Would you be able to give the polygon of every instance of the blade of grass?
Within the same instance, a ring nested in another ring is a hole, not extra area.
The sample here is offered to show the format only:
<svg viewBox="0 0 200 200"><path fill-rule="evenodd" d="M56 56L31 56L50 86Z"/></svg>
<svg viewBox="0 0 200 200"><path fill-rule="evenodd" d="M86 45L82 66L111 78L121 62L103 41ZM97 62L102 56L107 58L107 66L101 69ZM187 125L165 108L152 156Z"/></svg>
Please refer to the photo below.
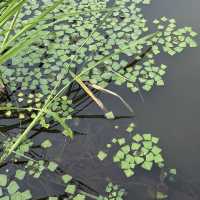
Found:
<svg viewBox="0 0 200 200"><path fill-rule="evenodd" d="M11 110L35 110L39 111L42 109L31 107L23 107L25 108L21 107L16 107L10 106L12 107L6 106L8 107L0 107L0 111Z"/></svg>
<svg viewBox="0 0 200 200"><path fill-rule="evenodd" d="M18 10L20 10L22 5L27 1L25 0L21 0L17 2L15 1L14 1L11 3L9 4L8 2L8 6L2 14L1 12L0 19L0 27L1 27L12 17L16 14Z"/></svg>
<svg viewBox="0 0 200 200"><path fill-rule="evenodd" d="M24 27L9 40L3 50L11 43L15 41L18 38L24 33L32 28L37 24L39 23L37 22L40 22L51 12L59 5L63 2L63 0L59 0L55 2L54 3L52 6L50 6L43 11L41 15L38 16L33 19L29 20L25 26L24 24Z"/></svg>
<svg viewBox="0 0 200 200"><path fill-rule="evenodd" d="M14 27L18 16L20 12L21 7L17 12L13 18L13 19L10 26L8 31L5 35L5 37L2 44L1 49L1 50L5 48L4 47L7 42L9 38L10 34Z"/></svg>
<svg viewBox="0 0 200 200"><path fill-rule="evenodd" d="M37 39L40 37L41 32L39 31L35 31L31 36L26 38L22 41L18 43L10 49L4 53L4 54L0 56L0 64L2 64L8 60L10 58L14 56L28 46L32 43Z"/></svg>

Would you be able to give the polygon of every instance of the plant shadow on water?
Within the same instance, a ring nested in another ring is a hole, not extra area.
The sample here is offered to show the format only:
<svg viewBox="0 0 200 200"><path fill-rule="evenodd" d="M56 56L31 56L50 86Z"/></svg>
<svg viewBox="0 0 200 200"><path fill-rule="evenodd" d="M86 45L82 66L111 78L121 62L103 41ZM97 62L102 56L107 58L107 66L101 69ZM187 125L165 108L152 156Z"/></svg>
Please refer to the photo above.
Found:
<svg viewBox="0 0 200 200"><path fill-rule="evenodd" d="M200 193L198 177L198 168L192 164L200 165L194 153L197 155L198 136L188 136L184 130L192 134L199 131L198 120L199 115L198 104L199 97L192 90L198 89L199 69L191 60L197 60L198 50L189 50L174 59L159 54L160 50L155 44L157 40L151 40L148 48L142 48L146 43L141 43L137 50L133 48L137 57L132 59L129 51L124 51L119 66L126 70L120 71L115 63L104 63L102 71L90 71L80 78L72 75L77 73L87 64L91 64L94 59L98 60L110 53L103 48L99 48L98 56L94 54L97 50L95 45L91 45L87 53L88 59L84 60L85 48L77 61L70 61L74 66L71 72L74 82L69 83L69 79L63 79L63 85L70 84L64 96L59 97L58 101L54 102L46 116L40 120L40 125L33 127L26 139L12 153L11 158L1 163L0 189L10 195L22 195L24 200L29 199L66 199L83 200L86 196L90 199L107 200L121 200L126 194L125 199L148 200L154 199L185 200L195 200L200 198ZM40 100L48 95L54 87L54 81L60 79L54 75L58 71L63 73L67 71L53 68L52 73L48 67L57 60L57 56L48 58L52 53L52 49L48 49L48 45L56 49L58 43L48 31L49 37L40 47L37 43L30 51L32 55L25 60L24 55L7 63L9 71L6 71L4 66L6 83L2 85L11 87L4 88L3 95L5 104L8 108L17 107L10 110L1 110L0 128L1 146L1 153L5 152L6 147L16 142L16 135L24 130L37 115L37 110L41 109ZM164 51L171 55L180 52L187 46L196 47L196 43L190 38L180 47L175 35L172 42L177 48L171 48L171 39L167 39L169 44L165 46ZM160 89L154 89L148 94L154 85L163 86L166 66L162 65L151 70L147 65L154 64L151 59L154 53L158 60L172 66L167 75L166 86ZM160 16L163 11L162 2L155 1L150 8L144 8L147 18L151 19L152 13ZM80 40L79 35L74 34L70 40L70 50L67 54L75 54L74 46ZM22 67L19 71L13 72L10 66L14 67L22 62L24 66L30 62L29 70ZM108 42L108 48L111 52L113 47L123 45L124 40L117 43ZM169 29L174 27L175 21L163 17L160 21L169 22ZM33 113L27 109L23 102L36 107ZM183 43L184 28L179 32L175 32ZM58 52L58 56L62 61L66 59L61 48ZM87 32L78 29L82 38L89 37ZM12 77L13 73L22 75L14 83ZM31 70L38 61L40 66L33 72L37 75L31 74ZM144 70L138 65L148 57ZM124 33L120 32L117 37L113 34L115 41L120 40ZM129 107L126 102L130 103L134 110L134 114L127 111ZM77 23L76 18L68 21L72 27ZM156 27L161 30L165 28L161 25L158 25L159 21L155 20ZM185 149L177 147L177 143L186 147L189 141L190 146ZM116 87L113 82L119 85L126 82L127 87ZM128 27L124 27L127 39L130 35ZM197 36L190 28L186 28L192 36ZM142 20L138 26L146 31ZM163 4L171 5L180 3L172 1ZM20 192L16 193L20 188L15 180L21 181ZM68 119L70 123L66 125L62 119ZM58 38L63 36L62 31L57 33ZM31 82L28 73L36 79ZM96 34L97 42L103 38ZM42 74L43 72L50 81L46 81ZM200 5L197 0L192 0L195 5ZM56 31L64 27L54 26ZM137 41L141 33L136 31ZM113 56L113 60L119 60L119 56ZM124 16L120 15L118 20L124 20ZM90 24L83 25L88 28L92 30ZM173 16L173 12L169 14L165 9L166 15ZM193 25L192 21L186 21L188 25ZM39 51L39 55L34 55L33 51ZM150 80L148 80L148 70L150 70ZM107 107L116 114L109 113ZM73 131L74 139L69 138ZM134 93L138 91L137 95L130 93L130 89ZM183 8L188 7L186 1ZM64 118L60 117L56 114L62 114ZM74 31L70 28L68 34ZM104 111L99 113L99 107ZM29 15L29 8L25 14ZM125 8L123 14L128 13ZM136 71L130 70L134 66ZM144 0L145 4L151 1ZM98 31L104 34L103 29ZM130 80L133 75L137 77ZM40 70L45 65L44 71ZM182 167L187 162L187 167ZM193 154L195 158L189 158ZM186 170L189 166L191 171ZM30 61L37 60L31 64ZM43 58L45 62L40 62ZM58 66L62 64L58 61ZM113 65L113 69L108 66ZM17 88L22 83L22 87ZM147 131L152 131L152 135ZM126 101L119 97L123 97ZM184 141L186 137L188 141Z"/></svg>

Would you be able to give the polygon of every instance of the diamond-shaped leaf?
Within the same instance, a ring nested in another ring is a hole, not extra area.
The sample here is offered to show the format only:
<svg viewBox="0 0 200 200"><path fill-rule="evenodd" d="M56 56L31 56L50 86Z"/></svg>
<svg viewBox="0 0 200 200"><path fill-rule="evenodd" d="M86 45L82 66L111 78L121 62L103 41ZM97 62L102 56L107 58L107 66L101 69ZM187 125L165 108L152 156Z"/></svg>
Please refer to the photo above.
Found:
<svg viewBox="0 0 200 200"><path fill-rule="evenodd" d="M76 186L72 184L71 184L67 185L67 186L65 190L65 192L70 194L74 194L76 190Z"/></svg>
<svg viewBox="0 0 200 200"><path fill-rule="evenodd" d="M17 192L18 188L19 190L19 186L15 181L11 181L7 188L9 194L15 194L13 193Z"/></svg>
<svg viewBox="0 0 200 200"><path fill-rule="evenodd" d="M5 187L7 184L7 175L1 174L0 175L0 186L1 186Z"/></svg>
<svg viewBox="0 0 200 200"><path fill-rule="evenodd" d="M71 176L67 174L66 174L62 176L62 181L63 179L64 183L68 183L69 182L72 180L72 176Z"/></svg>
<svg viewBox="0 0 200 200"><path fill-rule="evenodd" d="M103 161L107 156L107 155L108 154L103 151L99 151L98 155L96 156L100 159L99 160Z"/></svg>
<svg viewBox="0 0 200 200"><path fill-rule="evenodd" d="M50 163L49 161L48 169L52 172L54 172L58 166L58 164L52 161Z"/></svg>

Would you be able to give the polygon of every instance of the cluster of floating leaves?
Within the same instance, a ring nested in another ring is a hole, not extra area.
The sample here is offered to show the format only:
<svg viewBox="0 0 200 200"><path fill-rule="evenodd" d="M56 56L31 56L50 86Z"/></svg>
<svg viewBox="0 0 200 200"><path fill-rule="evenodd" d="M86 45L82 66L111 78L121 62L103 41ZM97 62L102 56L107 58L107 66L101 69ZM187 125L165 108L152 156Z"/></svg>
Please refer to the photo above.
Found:
<svg viewBox="0 0 200 200"><path fill-rule="evenodd" d="M186 27L177 29L176 27L176 23L175 19L168 19L165 17L163 17L159 20L154 20L154 22L159 30L165 30L160 35L158 40L158 44L163 47L164 52L165 52L173 56L174 55L177 53L181 53L186 47L197 47L197 43L191 38L196 37L197 33L193 31L191 27ZM159 49L158 45L155 45L153 49L155 55L159 53Z"/></svg>
<svg viewBox="0 0 200 200"><path fill-rule="evenodd" d="M62 176L62 179L65 184L66 184L65 191L68 196L68 199L79 200L83 200L87 198L85 197L90 197L90 194L87 193L82 191L78 190L77 186L73 183L73 179L71 175L67 174L66 174ZM125 193L125 190L120 188L119 185L116 185L111 182L110 181L106 187L105 192L106 193L104 196L100 195L95 197L95 199L102 200L123 200L123 197Z"/></svg>
<svg viewBox="0 0 200 200"><path fill-rule="evenodd" d="M12 153L14 153L12 158L10 159L12 160L16 163L22 161L28 160L28 161L25 166L25 168L29 175L30 175L35 178L39 178L41 174L42 174L44 170L48 170L49 172L53 172L57 169L58 165L58 164L52 161L48 162L43 160L38 160L32 159L31 155L29 154L30 150L34 143L31 139L27 139L17 147L15 151ZM17 140L17 137L13 137L5 140L2 147L4 148L4 151L8 151L16 140ZM46 149L50 148L52 145L51 141L48 139L47 139L43 141L40 146L41 148Z"/></svg>
<svg viewBox="0 0 200 200"><path fill-rule="evenodd" d="M71 114L73 111L74 110L70 107L72 103L71 100L70 100L65 96L63 96L59 98L54 102L52 103L50 109L54 112L55 112L61 116L65 117L67 119L71 119Z"/></svg>
<svg viewBox="0 0 200 200"><path fill-rule="evenodd" d="M31 160L29 161L28 161L25 167L26 171L27 171L29 172L27 173L35 178L39 178L44 170L45 170L45 162L42 160L37 161Z"/></svg>
<svg viewBox="0 0 200 200"><path fill-rule="evenodd" d="M44 170L48 170L49 172L53 172L57 169L58 165L58 164L52 161L48 162L46 162L43 160L29 160L26 165L25 168L28 172L28 174L35 178L39 178L43 172Z"/></svg>
<svg viewBox="0 0 200 200"><path fill-rule="evenodd" d="M73 182L73 179L71 175L67 174L66 174L62 176L62 181L64 182L65 186L65 192L68 196L68 199L79 200L83 200L87 197L83 194L80 194L77 187Z"/></svg>
<svg viewBox="0 0 200 200"><path fill-rule="evenodd" d="M18 146L14 152L14 159L18 160L18 159L22 157L27 153L28 153L33 144L33 141L29 139L26 140L21 144ZM5 152L10 150L10 149L15 142L18 138L18 137L10 137L5 140L4 141L2 145L2 148L3 146Z"/></svg>
<svg viewBox="0 0 200 200"><path fill-rule="evenodd" d="M64 174L63 176L62 174L62 182L64 183L65 187L64 191L67 197L66 199L77 200L84 200L88 198L86 197L95 197L95 199L102 200L123 200L123 197L125 193L125 190L120 188L119 185L115 185L111 182L109 182L105 189L105 195L95 195L85 192L78 187L74 182L72 176L68 174ZM15 177L10 180L6 174L0 174L0 200L27 200L32 198L31 192L28 190L21 192L20 191L20 186L17 182L17 180L20 181L24 180L27 174L25 170L17 169L15 175ZM38 170L37 174L34 170L29 171L28 175L32 175L34 174L33 178L39 178L40 174L41 176L41 171L43 171L45 167L39 170L38 166L41 165L39 166L45 165L41 163L36 167ZM53 173L57 167L57 166L54 162L50 163L48 167ZM27 165L27 166L31 167L35 166L34 162L30 161L29 161ZM57 200L60 198L56 197L49 197L48 200Z"/></svg>
<svg viewBox="0 0 200 200"><path fill-rule="evenodd" d="M153 165L157 165L159 168L164 167L164 159L162 155L162 150L158 145L159 140L158 138L153 136L149 133L142 134L136 133L135 134L131 134L132 136L129 142L125 137L115 138L112 139L112 144L107 144L107 146L108 152L103 151L99 151L98 155L97 155L100 160L102 161L106 159L108 155L109 150L112 149L112 145L117 145L119 147L116 153L114 153L113 160L114 163L117 163L126 176L126 177L130 177L134 175L137 168L137 167L141 167L147 171L151 171ZM132 125L127 128L127 132L131 132L133 128L133 126Z"/></svg>
<svg viewBox="0 0 200 200"><path fill-rule="evenodd" d="M0 199L3 200L22 200L20 199L27 200L32 199L32 196L29 190L23 191L21 191L21 189L17 181L13 180L9 180L8 176L4 174L0 174ZM24 178L24 173L21 171L19 169L16 173L15 177L20 180Z"/></svg>
<svg viewBox="0 0 200 200"><path fill-rule="evenodd" d="M125 194L125 190L120 188L119 185L114 185L114 184L110 182L109 184L108 182L108 184L105 191L106 191L106 195L107 193L106 197L101 196L97 199L100 200L123 200L123 198Z"/></svg>
<svg viewBox="0 0 200 200"><path fill-rule="evenodd" d="M26 34L30 34L36 29L44 27L39 39L27 49L19 55L13 58L7 63L1 66L3 73L3 78L8 88L13 92L20 90L18 98L18 104L22 106L30 106L39 108L41 103L51 92L59 80L61 80L61 87L66 86L72 78L69 71L77 71L92 68L83 74L81 77L83 81L88 81L106 87L112 80L118 85L126 84L131 91L136 92L141 88L149 92L154 85L163 86L164 82L163 78L167 67L163 64L156 64L154 57L162 51L172 55L179 53L187 47L197 47L196 43L193 39L197 34L189 27L177 28L175 20L164 17L153 21L156 26L156 34L147 40L143 40L135 46L135 42L150 32L140 7L141 4L148 4L152 2L148 0L138 0L134 1L128 0L103 1L99 2L95 1L70 1L64 0L64 3L59 6L55 11L48 15L46 20L39 23L37 27ZM42 10L51 4L52 0L48 0L36 1L28 0L19 16L16 26L16 33L25 22L29 19L40 14ZM24 118L25 114L20 114L20 118ZM7 23L4 28L5 30L9 27ZM37 94L32 100L33 93ZM64 116L70 113L63 112ZM0 41L4 40L1 36ZM69 109L70 105L65 110ZM85 42L85 45L81 45Z"/></svg>
<svg viewBox="0 0 200 200"><path fill-rule="evenodd" d="M135 129L135 123L130 123L126 130L131 138L129 137L130 141L122 137L118 138L113 138L111 143L106 145L108 150L112 150L113 144L119 148L113 157L113 162L117 163L123 171L127 177L132 177L137 166L140 166L146 170L151 170L153 163L157 164L160 168L164 166L164 160L161 153L162 149L158 146L159 138L155 137L148 133L142 134L132 134ZM39 178L46 169L49 172L55 172L59 168L58 164L52 161L48 162L43 160L34 160L25 155L26 152L21 152L15 155L22 155L21 159L22 158L28 159L27 163L24 170L17 169L16 171L15 178L22 181L26 175L32 176L34 178ZM68 199L77 200L84 200L90 198L92 194L83 191L76 183L73 178L70 174L65 174L61 177L63 183L65 187L64 191ZM114 184L110 182L107 186L105 190L105 195L95 196L95 199L102 200L124 200L125 190ZM51 139L47 139L41 142L40 146L45 149L52 147ZM100 151L97 157L101 160L104 160L107 156L109 152ZM176 169L170 169L169 174L174 175L170 178L174 178L176 174ZM158 191L157 199L163 199L159 197L166 197L166 195ZM27 197L31 195L28 191L22 193L18 192L17 195L27 195ZM49 200L57 200L59 197L49 197ZM17 189L20 190L20 189L17 183ZM25 143L28 144L29 140ZM19 150L17 148L16 152ZM165 177L168 175L166 173ZM14 183L16 181L13 179ZM0 181L1 184L1 178Z"/></svg>
<svg viewBox="0 0 200 200"><path fill-rule="evenodd" d="M4 110L6 107L6 111L3 111L6 118L7 117L17 117L21 120L27 119L26 120L34 119L42 108L43 104L42 103L41 104L43 95L41 93L37 93L35 94L31 93L28 95L24 94L20 91L17 95L17 97L16 101L6 103L4 102L0 105L2 106L0 110ZM57 122L63 127L64 131L69 133L69 130L66 131L67 125L66 126L66 121L72 118L71 114L73 113L72 102L67 96L63 96L61 97L57 97L55 101L49 106L48 110L45 115L41 117L39 122L41 126L45 128L49 128L52 119ZM18 104L21 103L21 107L15 107L20 105Z"/></svg>

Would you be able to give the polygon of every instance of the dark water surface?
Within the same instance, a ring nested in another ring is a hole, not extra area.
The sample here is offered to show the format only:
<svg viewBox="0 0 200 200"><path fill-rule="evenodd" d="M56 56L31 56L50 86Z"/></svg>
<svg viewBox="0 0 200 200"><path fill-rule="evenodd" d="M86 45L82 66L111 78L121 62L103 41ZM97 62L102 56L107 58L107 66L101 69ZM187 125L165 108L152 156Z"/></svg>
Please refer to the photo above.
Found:
<svg viewBox="0 0 200 200"><path fill-rule="evenodd" d="M156 173L145 174L143 171L137 173L136 177L127 180L117 167L111 161L99 162L95 159L96 152L104 147L107 142L113 137L121 133L123 135L123 131L130 121L134 121L137 125L137 129L143 131L148 131L155 135L160 137L161 145L163 147L166 160L168 166L177 168L179 180L169 192L169 199L174 200L192 200L200 199L200 160L199 156L200 144L200 94L199 90L200 82L200 48L188 49L180 55L172 57L163 55L157 59L158 63L165 63L168 67L168 71L165 77L165 86L160 88L154 88L151 93L143 93L144 99L143 103L140 97L133 94L125 88L119 88L115 86L109 88L125 98L134 109L136 116L133 120L122 120L113 122L102 120L81 120L78 128L84 132L88 133L87 136L79 136L73 141L73 145L65 148L66 163L62 163L73 175L99 191L101 191L105 183L105 178L110 177L114 183L118 183L127 189L128 195L127 200L145 200L152 199L148 194L148 190L145 184L153 185L156 178ZM149 20L162 16L168 16L176 19L178 25L183 26L188 25L193 27L195 31L200 32L200 0L153 0L152 4L144 8L145 17ZM122 104L116 99L107 95L101 96L107 107L113 110L115 114L128 114ZM93 105L84 112L86 114L95 114L99 113L98 109ZM121 129L117 131L114 128L115 123L119 125ZM66 156L70 154L70 159ZM199 37L197 42L199 43Z"/></svg>

